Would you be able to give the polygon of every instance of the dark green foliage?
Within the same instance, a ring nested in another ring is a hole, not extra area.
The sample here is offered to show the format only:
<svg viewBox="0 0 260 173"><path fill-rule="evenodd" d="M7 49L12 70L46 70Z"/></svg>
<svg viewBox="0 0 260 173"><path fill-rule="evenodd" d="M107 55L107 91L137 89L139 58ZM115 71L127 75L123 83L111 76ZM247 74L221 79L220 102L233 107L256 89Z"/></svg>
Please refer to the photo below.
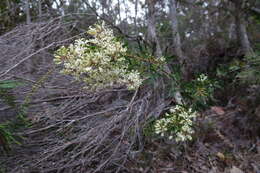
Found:
<svg viewBox="0 0 260 173"><path fill-rule="evenodd" d="M6 81L1 81L0 84L0 89L12 89L17 87L23 85L23 83L18 81L8 80L4 80Z"/></svg>
<svg viewBox="0 0 260 173"><path fill-rule="evenodd" d="M13 94L11 93L11 89L15 88L21 85L22 85L22 83L17 81L5 80L7 81L1 81L0 84L0 97L2 101L3 99L3 102L12 107L15 107L16 103L15 102L15 98Z"/></svg>
<svg viewBox="0 0 260 173"><path fill-rule="evenodd" d="M0 123L0 149L2 148L4 152L8 153L11 150L10 145L13 143L19 143L16 139L14 133L13 135L13 131L16 127L17 128L15 124L10 122ZM17 109L17 106L15 101L16 99L14 95L12 94L11 90L21 85L22 85L22 83L17 81L6 80L0 82L0 98L3 102L9 106L14 109ZM19 115L17 116L22 117L20 113L17 114Z"/></svg>
<svg viewBox="0 0 260 173"><path fill-rule="evenodd" d="M10 30L16 26L17 24L22 22L25 21L25 15L23 11L19 6L22 5L21 0L11 0L7 1L5 0L1 0L0 3L0 35L5 32Z"/></svg>
<svg viewBox="0 0 260 173"><path fill-rule="evenodd" d="M213 96L216 89L221 87L218 81L216 80L211 79L207 76L203 74L198 75L197 78L193 79L194 80L186 81L182 80L180 67L176 65L173 69L174 69L174 72L170 74L171 78L170 83L169 81L170 86L169 90L170 92L170 96L174 96L174 94L178 91L181 93L186 104L190 106L193 110L201 110L207 108L215 100Z"/></svg>
<svg viewBox="0 0 260 173"><path fill-rule="evenodd" d="M151 137L151 136L155 137L156 136L155 131L155 126L156 120L155 119L151 119L151 120L148 121L150 122L147 122L143 129L143 132L144 136Z"/></svg>
<svg viewBox="0 0 260 173"><path fill-rule="evenodd" d="M205 75L203 74L201 74L198 78L191 81L183 84L183 91L184 95L187 99L187 102L189 102L194 110L198 110L206 108L209 106L210 102L214 101L214 97L213 97L215 89L219 87L220 87L217 81L210 79Z"/></svg>
<svg viewBox="0 0 260 173"><path fill-rule="evenodd" d="M239 68L241 68L241 71L237 76L240 81L244 83L251 84L260 84L260 52L257 52L253 55L247 56L245 60L246 62L247 63L243 66Z"/></svg>
<svg viewBox="0 0 260 173"><path fill-rule="evenodd" d="M231 79L234 80L230 82L238 82L242 84L260 84L260 52L255 52L254 54L245 56L242 60L236 59L231 62L232 63L221 65L221 66L217 68L216 73L217 76L222 79L229 80L227 79Z"/></svg>
<svg viewBox="0 0 260 173"><path fill-rule="evenodd" d="M0 146L2 146L3 150L7 153L11 151L11 148L10 147L12 143L20 144L17 140L15 136L12 132L12 129L10 129L11 125L10 126L7 122L6 124L0 124Z"/></svg>

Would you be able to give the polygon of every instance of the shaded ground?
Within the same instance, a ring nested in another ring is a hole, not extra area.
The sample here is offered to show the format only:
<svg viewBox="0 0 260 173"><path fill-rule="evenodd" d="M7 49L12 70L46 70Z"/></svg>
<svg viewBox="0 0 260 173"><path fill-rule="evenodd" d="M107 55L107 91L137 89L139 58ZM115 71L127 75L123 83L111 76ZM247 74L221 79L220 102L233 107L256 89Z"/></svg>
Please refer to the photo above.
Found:
<svg viewBox="0 0 260 173"><path fill-rule="evenodd" d="M222 172L229 173L233 171L240 173L239 171L247 173L259 173L260 167L260 147L259 133L259 122L252 123L245 114L236 109L229 109L224 112L215 113L214 109L205 112L199 119L199 128L196 135L197 139L191 143L182 146L174 144L165 144L168 142L152 141L147 146L146 153L141 156L147 159L142 163L138 163L143 167L134 171L143 172L181 172L185 173L188 172L215 173ZM220 109L224 110L224 108L218 107Z"/></svg>
<svg viewBox="0 0 260 173"><path fill-rule="evenodd" d="M121 172L135 172L168 173L172 172L217 173L221 172L228 173L259 173L260 167L259 117L257 110L250 115L238 104L231 107L213 107L209 110L204 112L197 120L197 133L194 141L186 144L178 145L171 141L150 137L146 137L146 141L143 152L133 155L129 155L125 167ZM1 163L7 172L57 172L57 170L53 170L46 167L35 167L41 160L46 151L50 151L50 155L56 150L52 147L57 147L57 143L64 144L67 140L67 144L74 139L77 134L82 135L83 127L64 128L59 125L55 126L54 122L58 123L64 121L60 116L52 117L47 117L47 111L59 101L54 101L51 105L47 105L46 101L42 106L42 113L38 112L38 116L34 116L33 120L35 124L32 128L26 129L20 134L27 134L22 145L14 146L12 151L9 156L0 156ZM84 99L75 99L82 104L84 108L79 110L77 117L82 119L83 111L90 115L97 112L93 110L105 110L115 104L119 105L119 101L113 102L112 99L118 99L115 95L108 92L98 96L93 99L93 96L88 96ZM56 157L51 157L52 161L46 160L46 166L51 163L55 164L57 158L69 156L71 149L61 151L66 153L56 154ZM121 100L123 105L128 102L125 95L125 100ZM64 129L59 135L57 129ZM51 123L50 126L46 126L46 122ZM76 116L74 111L70 116ZM124 143L128 146L128 140ZM64 163L64 167L69 163ZM101 119L106 117L100 116ZM91 170L86 172L92 172Z"/></svg>

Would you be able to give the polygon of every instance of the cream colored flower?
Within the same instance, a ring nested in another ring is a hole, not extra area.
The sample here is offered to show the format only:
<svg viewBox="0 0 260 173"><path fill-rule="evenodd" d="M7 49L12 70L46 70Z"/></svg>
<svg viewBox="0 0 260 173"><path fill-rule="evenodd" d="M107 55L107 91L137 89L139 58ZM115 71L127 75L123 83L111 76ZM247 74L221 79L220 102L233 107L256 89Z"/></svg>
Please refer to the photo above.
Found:
<svg viewBox="0 0 260 173"><path fill-rule="evenodd" d="M170 108L170 113L166 113L164 116L165 118L160 119L156 121L155 126L155 132L156 134L160 134L161 136L165 136L165 134L169 134L168 135L169 140L174 138L177 142L187 141L185 140L191 140L192 138L191 134L195 133L194 132L192 128L193 122L192 120L197 116L197 112L192 111L192 109L187 109L180 105L176 105L174 108Z"/></svg>
<svg viewBox="0 0 260 173"><path fill-rule="evenodd" d="M128 71L128 65L125 60L124 55L127 51L121 42L117 41L114 35L112 30L106 27L105 22L90 27L87 33L94 37L90 39L80 39L76 40L74 44L70 44L67 48L63 46L56 52L54 60L56 64L63 64L64 68L61 72L65 74L69 74L77 78L77 79L81 79L87 84L86 88L91 89L101 89L109 87L113 87L114 84L121 85L126 85L129 89L133 90L138 88L142 84L142 80L138 71Z"/></svg>

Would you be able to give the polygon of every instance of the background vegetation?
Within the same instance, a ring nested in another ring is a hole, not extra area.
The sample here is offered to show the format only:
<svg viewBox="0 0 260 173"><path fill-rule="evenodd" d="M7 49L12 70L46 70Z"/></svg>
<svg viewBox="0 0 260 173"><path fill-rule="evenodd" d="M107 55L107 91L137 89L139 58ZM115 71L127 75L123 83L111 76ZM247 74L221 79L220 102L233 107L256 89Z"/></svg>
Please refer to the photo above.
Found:
<svg viewBox="0 0 260 173"><path fill-rule="evenodd" d="M260 155L260 89L260 0L116 0L1 0L0 6L0 172L135 172L259 172Z"/></svg>

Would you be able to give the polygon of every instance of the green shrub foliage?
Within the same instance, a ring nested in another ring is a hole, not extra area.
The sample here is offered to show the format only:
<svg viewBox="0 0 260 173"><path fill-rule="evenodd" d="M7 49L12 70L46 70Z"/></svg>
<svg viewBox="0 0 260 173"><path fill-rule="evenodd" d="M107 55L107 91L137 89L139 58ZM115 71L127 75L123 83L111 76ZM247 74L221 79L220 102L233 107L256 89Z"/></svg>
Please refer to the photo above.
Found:
<svg viewBox="0 0 260 173"><path fill-rule="evenodd" d="M16 101L15 103L16 98L14 96L11 92L11 90L23 84L23 83L16 81L9 80L5 80L0 82L0 99L6 104L15 109L17 108ZM11 150L10 145L13 143L20 143L15 139L15 135L13 133L12 123L8 122L5 122L0 124L0 149L2 146L2 148L5 152L9 152Z"/></svg>
<svg viewBox="0 0 260 173"><path fill-rule="evenodd" d="M244 83L251 84L260 84L260 52L257 52L257 53L250 55L246 56L246 64L242 66L237 67L242 70L237 74L237 76L240 81Z"/></svg>

